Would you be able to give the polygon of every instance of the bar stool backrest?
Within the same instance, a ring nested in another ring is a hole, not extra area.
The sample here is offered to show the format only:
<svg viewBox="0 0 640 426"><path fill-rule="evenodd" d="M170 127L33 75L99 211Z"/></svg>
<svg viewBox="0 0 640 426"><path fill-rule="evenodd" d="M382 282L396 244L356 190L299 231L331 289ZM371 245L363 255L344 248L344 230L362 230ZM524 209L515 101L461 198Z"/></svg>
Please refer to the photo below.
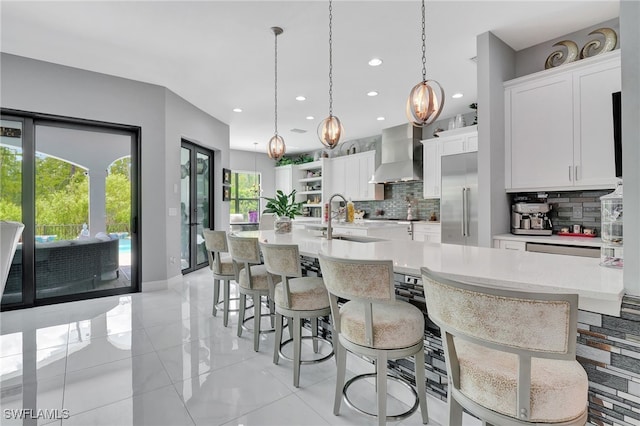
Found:
<svg viewBox="0 0 640 426"><path fill-rule="evenodd" d="M324 282L329 293L332 316L334 322L333 326L337 333L341 334L341 319L338 298L362 301L365 312L365 337L367 344L373 347L374 343L373 324L373 303L377 302L381 303L395 301L395 287L393 277L393 262L389 260L371 260L347 259L332 257L319 253L319 259Z"/></svg>
<svg viewBox="0 0 640 426"><path fill-rule="evenodd" d="M209 261L209 265L213 272L217 274L220 274L222 270L221 263L220 254L228 252L227 237L227 233L224 231L217 231L209 229L204 229L203 234L205 241L205 246L207 250Z"/></svg>
<svg viewBox="0 0 640 426"><path fill-rule="evenodd" d="M242 263L257 264L261 263L258 239L254 237L242 237L230 234L228 237L229 251L234 262Z"/></svg>
<svg viewBox="0 0 640 426"><path fill-rule="evenodd" d="M260 246L262 253L266 270L271 274L280 276L284 292L283 291L285 305L287 308L291 306L291 294L289 286L289 278L298 277L302 277L302 273L299 254L299 247L295 244L271 244L260 242Z"/></svg>
<svg viewBox="0 0 640 426"><path fill-rule="evenodd" d="M534 293L493 288L477 284L464 283L448 279L422 267L423 284L429 317L435 322L450 331L455 336L465 336L470 340L512 352L519 350L525 350L536 356L560 359L575 359L577 319L577 294Z"/></svg>
<svg viewBox="0 0 640 426"><path fill-rule="evenodd" d="M263 256L265 266L268 272L275 275L279 275L285 278L302 276L298 245L296 244L272 244L260 242L260 246Z"/></svg>

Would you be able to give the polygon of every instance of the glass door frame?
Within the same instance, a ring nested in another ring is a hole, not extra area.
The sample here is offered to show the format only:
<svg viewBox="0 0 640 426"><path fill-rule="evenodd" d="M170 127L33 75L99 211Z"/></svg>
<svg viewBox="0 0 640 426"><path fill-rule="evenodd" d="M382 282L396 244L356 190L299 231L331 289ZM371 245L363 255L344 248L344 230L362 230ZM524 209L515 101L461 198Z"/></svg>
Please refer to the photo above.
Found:
<svg viewBox="0 0 640 426"><path fill-rule="evenodd" d="M21 121L23 125L22 149L23 153L22 176L22 216L25 226L22 236L23 243L22 256L23 273L22 302L2 305L2 311L44 305L136 292L141 290L141 206L141 127L135 126L69 117L1 108L0 115L3 120ZM35 260L35 219L36 215L35 202L35 151L36 145L35 136L35 128L42 125L47 126L131 136L131 179L132 183L131 194L131 249L132 255L131 286L100 290L86 293L80 293L36 299Z"/></svg>
<svg viewBox="0 0 640 426"><path fill-rule="evenodd" d="M180 270L183 275L203 268L209 266L208 256L204 256L203 262L197 263L197 257L199 244L197 244L198 230L198 224L204 228L206 224L201 224L191 218L196 217L198 213L197 184L197 167L189 167L189 211L186 218L189 229L189 235L187 239L189 258L189 266ZM208 206L208 211L204 213L208 218L209 227L213 225L214 211L214 178L215 174L214 165L214 151L196 144L182 137L181 142L181 150L185 149L189 150L189 163L196 166L197 162L198 154L206 155L209 159ZM181 227L181 240L186 237L182 233Z"/></svg>

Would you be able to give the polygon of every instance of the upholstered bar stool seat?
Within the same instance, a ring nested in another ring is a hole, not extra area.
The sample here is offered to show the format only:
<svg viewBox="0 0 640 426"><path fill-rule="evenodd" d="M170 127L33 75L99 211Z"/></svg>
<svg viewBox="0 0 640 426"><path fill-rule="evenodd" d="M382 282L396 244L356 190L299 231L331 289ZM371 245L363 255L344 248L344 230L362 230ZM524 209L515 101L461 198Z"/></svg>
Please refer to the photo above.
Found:
<svg viewBox="0 0 640 426"><path fill-rule="evenodd" d="M298 310L311 310L324 309L329 307L329 303L327 291L322 278L318 277L303 277L302 279L294 278L289 280L290 300L291 300L289 309ZM278 306L286 306L284 290L283 286L280 284L275 287L274 301Z"/></svg>
<svg viewBox="0 0 640 426"><path fill-rule="evenodd" d="M481 346L462 340L457 340L456 345L460 367L460 393L489 409L515 418L517 411L516 402L518 375L518 358L516 354L502 352ZM530 422L548 423L569 421L578 417L585 411L585 398L588 378L582 366L576 361L569 361L534 358L531 365L531 405Z"/></svg>
<svg viewBox="0 0 640 426"><path fill-rule="evenodd" d="M342 399L352 408L363 414L378 418L378 425L385 425L387 421L399 420L412 414L420 407L421 419L424 424L428 423L428 414L426 398L424 343L424 316L420 310L407 302L396 300L393 273L393 262L389 260L360 260L331 257L320 253L319 258L324 281L330 298L333 327L336 335L333 336L337 363L337 374L334 401L334 414L338 416ZM377 413L372 413L358 407L350 400L348 390L352 383L370 377L375 377L377 400ZM402 384L416 396L414 405L403 413L387 416L387 380L393 380ZM345 383L347 351L357 355L374 359L376 372L372 374L359 374ZM403 378L387 373L387 360L415 357L415 387ZM340 307L338 300L346 300Z"/></svg>
<svg viewBox="0 0 640 426"><path fill-rule="evenodd" d="M267 271L264 265L253 265L250 267L251 271L251 277L249 278L246 268L239 271L239 284L242 288L246 289L261 290L269 290L269 282L268 278Z"/></svg>
<svg viewBox="0 0 640 426"><path fill-rule="evenodd" d="M203 234L209 259L209 265L214 277L214 289L212 315L216 317L218 305L223 304L223 324L226 328L228 324L229 311L237 311L237 309L230 309L229 304L231 300L238 300L238 298L230 298L230 282L235 279L235 271L232 259L228 252L227 235L226 231L217 231L208 229L204 229ZM224 300L219 301L220 283L222 280L223 286Z"/></svg>
<svg viewBox="0 0 640 426"><path fill-rule="evenodd" d="M414 307L403 302L397 303L391 302L387 304L374 304L372 308L373 320L373 338L376 343L376 347L382 349L389 349L404 348L412 345L424 337L424 315L417 309L407 309ZM358 345L367 345L366 332L366 320L362 314L364 307L362 302L353 300L345 303L341 309L341 331L345 338Z"/></svg>
<svg viewBox="0 0 640 426"><path fill-rule="evenodd" d="M229 250L232 257L240 292L238 327L237 336L241 337L245 321L253 319L254 349L257 353L259 349L260 333L274 332L274 329L261 330L261 320L263 316L270 316L273 312L273 286L280 281L280 277L270 277L265 266L261 264L260 251L257 238L243 237L235 235L228 235ZM248 294L253 300L254 316L245 319L246 305L246 298ZM269 303L270 310L269 314L262 315L262 297L266 297Z"/></svg>
<svg viewBox="0 0 640 426"><path fill-rule="evenodd" d="M272 244L261 242L260 245L267 270L271 277L278 276L281 282L275 286L274 295L276 318L276 328L273 363L278 364L280 357L293 361L294 367L293 382L295 387L299 387L300 365L321 362L331 358L333 351L325 355L321 354L312 359L302 359L301 350L301 341L308 338L313 339L313 350L316 355L319 351L318 342L323 341L332 344L328 340L318 337L318 318L330 315L330 304L328 294L322 278L316 277L302 277L302 273L298 246L294 244ZM283 316L291 319L293 326L293 332L289 328L292 339L282 343ZM302 337L301 322L304 317L312 321L312 335ZM285 357L280 348L291 341L294 343L293 358Z"/></svg>

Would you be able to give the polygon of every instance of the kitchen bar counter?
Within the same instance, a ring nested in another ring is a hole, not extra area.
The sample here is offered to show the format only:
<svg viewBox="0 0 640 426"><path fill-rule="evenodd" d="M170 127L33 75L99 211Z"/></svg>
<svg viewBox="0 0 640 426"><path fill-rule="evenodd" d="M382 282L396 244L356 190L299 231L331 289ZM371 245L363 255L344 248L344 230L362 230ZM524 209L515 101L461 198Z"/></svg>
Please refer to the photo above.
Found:
<svg viewBox="0 0 640 426"><path fill-rule="evenodd" d="M446 244L435 244L416 241L399 241L395 240L358 242L341 240L328 241L316 232L295 229L291 234L276 234L272 231L246 231L239 235L257 236L262 240L279 243L297 243L302 255L314 257L321 251L332 256L347 258L372 259L393 259L395 272L408 275L420 276L420 267L425 266L435 271L460 279L472 279L487 285L524 290L579 293L579 309L586 311L619 317L623 294L622 270L600 267L598 259L549 254L502 250Z"/></svg>

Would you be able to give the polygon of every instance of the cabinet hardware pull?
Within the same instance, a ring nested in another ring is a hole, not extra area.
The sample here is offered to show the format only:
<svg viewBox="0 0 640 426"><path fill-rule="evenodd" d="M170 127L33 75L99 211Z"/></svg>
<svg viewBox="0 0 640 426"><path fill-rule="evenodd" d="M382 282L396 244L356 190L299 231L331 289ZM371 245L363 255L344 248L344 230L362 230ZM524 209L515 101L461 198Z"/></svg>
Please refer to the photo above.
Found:
<svg viewBox="0 0 640 426"><path fill-rule="evenodd" d="M570 164L568 167L569 181L572 181L572 167Z"/></svg>

